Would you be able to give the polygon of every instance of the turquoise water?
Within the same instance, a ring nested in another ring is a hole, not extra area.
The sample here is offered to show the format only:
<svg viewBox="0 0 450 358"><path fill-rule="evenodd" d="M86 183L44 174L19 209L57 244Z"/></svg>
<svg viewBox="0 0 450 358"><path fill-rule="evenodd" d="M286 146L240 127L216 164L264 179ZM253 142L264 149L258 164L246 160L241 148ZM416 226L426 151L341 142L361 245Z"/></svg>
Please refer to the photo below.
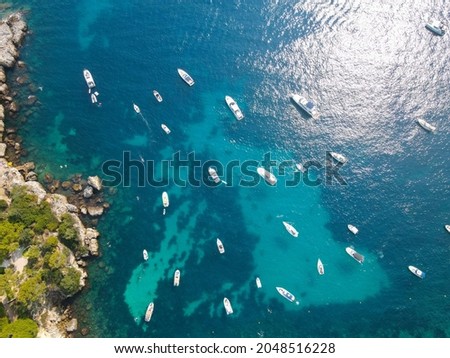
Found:
<svg viewBox="0 0 450 358"><path fill-rule="evenodd" d="M325 165L326 150L341 152L350 159L340 172L348 185L330 185L285 187L292 170L272 188L261 182L250 189L236 184L245 176L236 170L225 178L229 185L179 187L170 178L168 187L138 186L135 170L129 187L120 186L109 199L112 208L100 222L102 257L89 263L89 287L72 302L82 327L89 327L91 337L450 337L448 264L450 235L442 227L450 221L448 156L449 144L448 40L431 35L424 27L429 15L444 19L450 8L444 1L394 4L387 1L267 1L263 2L177 1L154 2L66 1L50 4L33 1L12 2L25 7L32 32L21 53L28 65L32 81L44 89L38 93L41 106L20 130L32 159L39 163L39 175L49 171L62 180L75 173L102 175L101 166L106 160L121 160L124 151L129 151L134 159L154 160L158 165L179 152L184 159L191 151L199 161L261 160L268 151L274 160L316 160ZM322 115L318 121L309 119L288 100L291 92L301 93L315 101ZM83 67L93 73L102 107L92 106L82 74ZM246 118L238 123L225 104L224 95L231 95L240 106ZM435 134L426 133L414 121L423 116L439 128ZM275 286L283 286L295 295L300 304L290 303L277 293ZM192 88L182 82L175 69L182 67L197 81ZM361 266L344 252L351 245L366 258ZM406 266L415 265L428 273L423 281L410 274ZM295 239L285 231L281 221L291 222L301 234ZM156 303L151 323L142 322L149 301ZM161 192L167 191L171 200L166 215L162 215ZM222 297L229 297L235 314L226 317ZM174 269L181 269L181 286L172 287ZM319 276L315 267L319 256L325 267L325 276ZM215 241L220 236L227 251L219 255ZM150 91L156 87L165 100L158 104ZM361 229L356 237L347 231L348 222ZM159 124L166 123L173 132L167 137ZM133 112L132 103L138 104L144 117ZM206 171L190 171L206 181ZM142 249L148 249L150 260L143 262ZM263 287L257 290L255 281L260 276ZM312 173L323 179L324 169Z"/></svg>

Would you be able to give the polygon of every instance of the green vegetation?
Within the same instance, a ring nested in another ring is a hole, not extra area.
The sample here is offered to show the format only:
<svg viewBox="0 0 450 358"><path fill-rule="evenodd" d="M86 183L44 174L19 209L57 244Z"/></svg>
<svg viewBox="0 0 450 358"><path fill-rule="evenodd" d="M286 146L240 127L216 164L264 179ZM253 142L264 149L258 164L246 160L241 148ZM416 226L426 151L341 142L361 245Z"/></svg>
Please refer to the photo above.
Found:
<svg viewBox="0 0 450 358"><path fill-rule="evenodd" d="M20 318L10 323L5 315L3 307L0 303L0 337L35 337L38 329L37 324L28 318L34 308L42 303L49 293L55 293L61 297L74 295L80 288L81 273L69 265L69 260L71 253L66 246L79 254L85 249L79 240L77 231L74 227L75 222L70 214L64 214L60 221L54 216L48 203L44 201L39 203L35 196L26 192L24 187L15 187L10 194L11 202L9 206L5 201L0 200L0 263L4 260L9 258L12 253L21 247L24 251L22 255L29 260L22 273L16 272L11 268L5 268L0 274L0 296L5 296L12 304L13 308Z"/></svg>
<svg viewBox="0 0 450 358"><path fill-rule="evenodd" d="M18 319L13 322L5 324L5 322L2 323L0 318L0 338L32 338L36 337L38 330L38 326L33 320L29 319Z"/></svg>

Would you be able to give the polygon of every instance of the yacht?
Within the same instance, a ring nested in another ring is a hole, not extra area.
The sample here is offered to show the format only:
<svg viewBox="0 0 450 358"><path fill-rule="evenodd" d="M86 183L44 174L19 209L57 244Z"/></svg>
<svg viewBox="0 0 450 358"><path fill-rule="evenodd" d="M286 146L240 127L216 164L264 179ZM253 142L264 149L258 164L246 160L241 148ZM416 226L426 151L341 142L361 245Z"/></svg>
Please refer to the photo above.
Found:
<svg viewBox="0 0 450 358"><path fill-rule="evenodd" d="M96 85L92 76L89 70L85 69L84 68L83 73L84 77L88 87L90 89L94 88Z"/></svg>
<svg viewBox="0 0 450 358"><path fill-rule="evenodd" d="M290 96L293 101L309 115L313 118L315 119L319 118L319 113L316 108L315 105L304 97L298 94L291 94Z"/></svg>
<svg viewBox="0 0 450 358"><path fill-rule="evenodd" d="M212 167L209 167L208 170L208 172L212 180L216 183L220 183L221 180L217 174L216 170Z"/></svg>
<svg viewBox="0 0 450 358"><path fill-rule="evenodd" d="M450 234L450 225L446 225L444 226L448 233L449 232Z"/></svg>
<svg viewBox="0 0 450 358"><path fill-rule="evenodd" d="M413 274L422 279L425 278L426 275L427 274L414 266L410 265L408 268Z"/></svg>
<svg viewBox="0 0 450 358"><path fill-rule="evenodd" d="M149 257L148 253L146 249L144 249L143 252L143 257L145 261L147 261Z"/></svg>
<svg viewBox="0 0 450 358"><path fill-rule="evenodd" d="M140 114L141 113L140 109L137 105L133 103L133 109L134 109L136 113Z"/></svg>
<svg viewBox="0 0 450 358"><path fill-rule="evenodd" d="M218 238L217 238L216 242L218 250L220 254L223 254L225 251L222 241Z"/></svg>
<svg viewBox="0 0 450 358"><path fill-rule="evenodd" d="M343 155L339 153L333 152L329 152L332 157L337 161L343 164L347 162L348 159Z"/></svg>
<svg viewBox="0 0 450 358"><path fill-rule="evenodd" d="M423 128L428 131L433 132L436 130L436 127L432 125L423 119L421 118L417 120L418 124Z"/></svg>
<svg viewBox="0 0 450 358"><path fill-rule="evenodd" d="M177 269L174 273L174 280L173 285L175 286L179 286L180 282L180 274L181 276L180 270Z"/></svg>
<svg viewBox="0 0 450 358"><path fill-rule="evenodd" d="M257 288L262 288L262 284L260 278L258 277L256 277L256 284Z"/></svg>
<svg viewBox="0 0 450 358"><path fill-rule="evenodd" d="M145 315L145 322L149 322L151 319L153 313L154 307L154 303L152 302L148 305Z"/></svg>
<svg viewBox="0 0 450 358"><path fill-rule="evenodd" d="M223 301L223 302L225 309L227 315L233 314L233 310L230 302L228 298L225 297Z"/></svg>
<svg viewBox="0 0 450 358"><path fill-rule="evenodd" d="M245 117L244 116L242 112L237 104L233 99L233 98L229 96L225 96L225 100L229 108L232 112L236 118L237 120L241 120Z"/></svg>
<svg viewBox="0 0 450 358"><path fill-rule="evenodd" d="M169 206L169 198L167 192L163 192L162 195L162 199L163 207L166 208Z"/></svg>
<svg viewBox="0 0 450 358"><path fill-rule="evenodd" d="M346 252L358 262L361 264L364 262L364 256L360 254L350 247L347 247L346 250Z"/></svg>
<svg viewBox="0 0 450 358"><path fill-rule="evenodd" d="M442 22L441 22L437 20L432 20L424 26L430 31L437 35L442 36L444 35L445 31L445 27Z"/></svg>
<svg viewBox="0 0 450 358"><path fill-rule="evenodd" d="M153 90L153 94L158 102L162 102L163 100L162 96L161 96L157 90Z"/></svg>
<svg viewBox="0 0 450 358"><path fill-rule="evenodd" d="M349 231L353 233L355 235L359 232L358 228L353 225L349 224L347 226Z"/></svg>
<svg viewBox="0 0 450 358"><path fill-rule="evenodd" d="M324 274L324 267L322 261L321 262L320 257L317 262L317 269L319 274L322 275Z"/></svg>
<svg viewBox="0 0 450 358"><path fill-rule="evenodd" d="M298 237L299 233L298 232L292 225L285 221L282 222L286 230L294 237Z"/></svg>
<svg viewBox="0 0 450 358"><path fill-rule="evenodd" d="M281 287L276 287L276 288L280 295L281 295L285 298L291 302L294 302L295 300L295 296L291 293L285 289Z"/></svg>
<svg viewBox="0 0 450 358"><path fill-rule="evenodd" d="M171 131L165 124L161 124L161 128L163 129L166 134L170 134L171 132Z"/></svg>
<svg viewBox="0 0 450 358"><path fill-rule="evenodd" d="M193 86L195 82L194 81L190 75L185 71L184 70L179 68L178 70L177 68L178 73L183 80L190 86Z"/></svg>
<svg viewBox="0 0 450 358"><path fill-rule="evenodd" d="M277 183L277 179L274 174L273 174L262 167L258 167L257 169L257 173L263 178L271 185L275 185Z"/></svg>

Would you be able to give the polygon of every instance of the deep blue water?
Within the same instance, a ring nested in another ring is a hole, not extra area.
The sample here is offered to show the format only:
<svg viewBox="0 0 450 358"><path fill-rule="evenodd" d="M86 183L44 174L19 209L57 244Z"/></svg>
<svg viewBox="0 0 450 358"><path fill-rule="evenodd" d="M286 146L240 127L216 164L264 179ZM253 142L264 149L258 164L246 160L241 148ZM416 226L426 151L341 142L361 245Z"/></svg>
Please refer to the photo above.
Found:
<svg viewBox="0 0 450 358"><path fill-rule="evenodd" d="M383 1L137 1L60 1L55 3L35 1L13 1L15 8L24 7L31 31L20 56L27 63L32 82L44 88L38 94L41 105L20 130L31 159L37 162L40 176L49 171L62 180L75 173L104 176L100 167L107 160L121 160L124 151L159 164L179 152L183 158L192 151L200 161L262 160L269 151L273 160L315 160L325 166L327 150L343 153L350 161L339 170L347 185L285 186L288 177L280 175L276 188L261 183L250 188L237 185L244 176L235 169L226 179L229 186L176 186L171 172L168 187L138 186L135 170L129 187L117 186L117 192L109 197L111 208L100 222L102 257L89 263L89 286L72 304L80 320L79 328L88 327L93 337L450 337L449 284L450 235L443 229L450 221L449 131L449 35L435 37L423 27L430 17L448 20L450 5L442 1L404 1L400 4ZM322 117L311 120L288 100L291 92L301 93L316 102ZM102 107L92 106L82 74L83 68L89 68L96 82ZM245 119L237 122L224 102L224 95L231 95L244 111ZM283 286L294 294L300 305L288 302L276 292L275 286ZM185 68L197 83L191 88L182 82L175 69ZM435 133L427 133L415 123L421 116L438 127ZM366 258L361 266L344 252L351 245ZM156 303L153 318L147 325L142 318L149 301ZM301 233L296 240L285 231L281 221L291 222ZM406 266L415 265L428 273L424 281L414 277ZM168 191L171 205L162 216L161 192ZM227 317L222 305L223 297L229 297L235 312ZM175 269L181 269L181 286L173 288L172 275ZM325 266L325 276L318 276L315 263L320 256ZM220 256L214 241L221 237L226 253ZM150 91L156 87L165 100L158 104ZM345 228L350 222L361 230L355 237ZM207 181L205 168L190 172ZM167 137L159 124L166 123L173 132ZM132 103L138 103L144 118L133 112ZM144 264L142 249L148 249L151 258ZM255 287L255 276L260 276L263 288ZM324 179L324 168L311 173Z"/></svg>

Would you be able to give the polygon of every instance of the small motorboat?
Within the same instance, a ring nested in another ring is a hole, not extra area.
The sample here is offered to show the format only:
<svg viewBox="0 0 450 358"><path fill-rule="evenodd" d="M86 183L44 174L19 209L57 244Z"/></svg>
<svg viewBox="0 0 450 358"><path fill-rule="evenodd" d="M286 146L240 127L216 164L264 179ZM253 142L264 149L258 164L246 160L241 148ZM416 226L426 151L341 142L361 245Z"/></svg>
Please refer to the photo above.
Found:
<svg viewBox="0 0 450 358"><path fill-rule="evenodd" d="M228 96L225 96L225 100L229 108L232 112L237 120L241 120L245 117L244 116L242 112L237 104L232 97Z"/></svg>
<svg viewBox="0 0 450 358"><path fill-rule="evenodd" d="M317 262L317 268L319 275L323 275L324 273L324 267L322 261L321 262L320 257Z"/></svg>
<svg viewBox="0 0 450 358"><path fill-rule="evenodd" d="M277 183L277 179L274 174L268 171L264 168L263 167L259 167L257 168L257 172L263 179L264 177L265 181L271 185L275 185Z"/></svg>
<svg viewBox="0 0 450 358"><path fill-rule="evenodd" d="M162 199L163 207L166 208L169 206L169 198L167 192L163 192L162 195Z"/></svg>
<svg viewBox="0 0 450 358"><path fill-rule="evenodd" d="M426 275L427 274L414 266L410 265L411 266L408 266L409 271L413 273L416 276L422 279L425 278Z"/></svg>
<svg viewBox="0 0 450 358"><path fill-rule="evenodd" d="M153 90L153 94L158 102L162 102L163 100L162 96L161 96L157 90Z"/></svg>
<svg viewBox="0 0 450 358"><path fill-rule="evenodd" d="M425 119L419 118L417 121L420 126L426 130L430 132L434 132L436 129L436 127L424 120Z"/></svg>
<svg viewBox="0 0 450 358"><path fill-rule="evenodd" d="M133 103L133 109L134 109L136 113L140 114L141 113L140 109L137 105Z"/></svg>
<svg viewBox="0 0 450 358"><path fill-rule="evenodd" d="M348 160L345 156L339 153L333 152L329 152L332 157L337 161L343 164L347 162Z"/></svg>
<svg viewBox="0 0 450 358"><path fill-rule="evenodd" d="M434 19L425 25L425 26L428 30L439 36L443 36L445 33L445 27L443 23L437 20Z"/></svg>
<svg viewBox="0 0 450 358"><path fill-rule="evenodd" d="M161 128L163 129L166 134L170 134L171 132L171 131L165 124L161 124Z"/></svg>
<svg viewBox="0 0 450 358"><path fill-rule="evenodd" d="M346 250L346 252L358 262L361 264L364 262L364 256L355 251L353 248L349 247L347 247Z"/></svg>
<svg viewBox="0 0 450 358"><path fill-rule="evenodd" d="M148 253L146 249L144 249L143 252L143 257L145 261L147 261L149 257Z"/></svg>
<svg viewBox="0 0 450 358"><path fill-rule="evenodd" d="M149 322L151 319L153 312L154 308L154 304L152 301L148 306L146 311L144 319L145 319L145 322Z"/></svg>
<svg viewBox="0 0 450 358"><path fill-rule="evenodd" d="M89 70L85 69L84 68L83 73L84 77L86 82L89 89L89 91L97 85L95 83L93 77Z"/></svg>
<svg viewBox="0 0 450 358"><path fill-rule="evenodd" d="M260 278L258 277L256 277L256 284L257 288L262 288L262 284Z"/></svg>
<svg viewBox="0 0 450 358"><path fill-rule="evenodd" d="M228 298L225 297L223 301L223 302L225 309L227 315L233 314L233 310L230 302Z"/></svg>
<svg viewBox="0 0 450 358"><path fill-rule="evenodd" d="M225 251L222 241L218 238L217 238L216 242L218 250L220 254L223 254Z"/></svg>
<svg viewBox="0 0 450 358"><path fill-rule="evenodd" d="M192 77L185 71L184 70L179 68L178 70L177 68L178 73L180 76L189 86L193 86L195 82L194 81Z"/></svg>
<svg viewBox="0 0 450 358"><path fill-rule="evenodd" d="M98 102L97 97L95 94L96 93L91 93L91 102L94 104Z"/></svg>
<svg viewBox="0 0 450 358"><path fill-rule="evenodd" d="M302 173L305 173L306 172L306 168L301 164L303 163L296 163L295 166L297 170L298 171Z"/></svg>
<svg viewBox="0 0 450 358"><path fill-rule="evenodd" d="M448 233L450 233L450 225L446 225L444 226Z"/></svg>
<svg viewBox="0 0 450 358"><path fill-rule="evenodd" d="M177 287L178 285L179 287L180 281L180 277L181 275L180 270L177 269L174 273L174 280L173 285Z"/></svg>
<svg viewBox="0 0 450 358"><path fill-rule="evenodd" d="M289 301L292 302L296 301L295 300L295 296L291 293L282 287L276 287L276 288L280 295L281 295Z"/></svg>
<svg viewBox="0 0 450 358"><path fill-rule="evenodd" d="M353 225L349 224L347 226L349 231L353 233L355 235L359 232L358 228Z"/></svg>
<svg viewBox="0 0 450 358"><path fill-rule="evenodd" d="M208 170L208 172L211 178L214 182L218 184L221 180L218 175L216 171L213 167L209 167Z"/></svg>

